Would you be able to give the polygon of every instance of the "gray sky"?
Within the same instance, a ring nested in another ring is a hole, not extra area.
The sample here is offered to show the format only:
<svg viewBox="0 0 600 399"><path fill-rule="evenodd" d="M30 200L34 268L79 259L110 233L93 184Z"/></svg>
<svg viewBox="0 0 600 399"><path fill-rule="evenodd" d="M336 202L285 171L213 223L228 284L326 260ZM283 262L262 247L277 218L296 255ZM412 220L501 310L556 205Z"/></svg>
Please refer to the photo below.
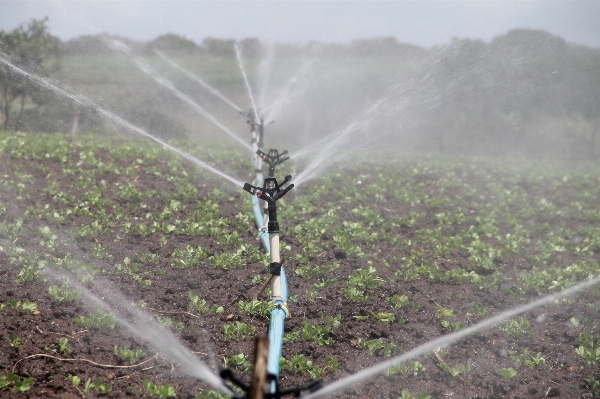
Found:
<svg viewBox="0 0 600 399"><path fill-rule="evenodd" d="M452 37L489 39L515 28L542 29L561 36L569 41L600 48L600 1L349 1L138 1L54 1L0 0L0 30L9 30L33 18L50 17L49 25L52 33L64 40L82 35L104 32L146 41L166 33L175 33L189 38L199 43L206 37L241 39L247 37L254 37L281 42L302 43L312 40L344 42L359 38L382 37L392 36L401 41L428 47L448 42Z"/></svg>

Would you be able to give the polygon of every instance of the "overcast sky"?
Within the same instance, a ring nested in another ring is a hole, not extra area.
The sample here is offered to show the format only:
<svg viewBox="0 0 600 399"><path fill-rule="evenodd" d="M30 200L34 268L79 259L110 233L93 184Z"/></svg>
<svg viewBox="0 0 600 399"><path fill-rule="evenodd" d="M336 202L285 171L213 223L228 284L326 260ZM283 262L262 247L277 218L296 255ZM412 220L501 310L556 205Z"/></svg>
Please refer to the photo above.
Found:
<svg viewBox="0 0 600 399"><path fill-rule="evenodd" d="M542 29L561 36L571 42L600 47L600 1L349 1L102 1L54 1L0 0L0 30L10 30L29 19L49 16L51 33L65 40L86 34L105 33L146 41L166 33L175 33L189 38L199 43L206 37L241 39L251 36L280 42L303 43L313 40L344 42L359 38L384 37L392 36L401 41L428 47L448 42L452 37L489 39L515 28Z"/></svg>

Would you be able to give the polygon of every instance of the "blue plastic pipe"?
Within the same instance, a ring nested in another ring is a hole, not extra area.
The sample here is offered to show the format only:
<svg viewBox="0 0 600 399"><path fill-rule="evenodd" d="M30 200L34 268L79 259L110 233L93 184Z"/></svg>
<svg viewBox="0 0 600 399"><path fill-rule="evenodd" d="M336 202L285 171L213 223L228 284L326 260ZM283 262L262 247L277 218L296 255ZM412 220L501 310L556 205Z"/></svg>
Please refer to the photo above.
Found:
<svg viewBox="0 0 600 399"><path fill-rule="evenodd" d="M252 198L252 208L256 223L257 227L261 230L259 237L264 248L266 253L270 253L270 249L269 238L268 234L267 229L264 225L263 210L260 205L259 199L254 195ZM262 173L259 181L254 182L254 185L261 186L264 180ZM256 162L253 163L256 165Z"/></svg>
<svg viewBox="0 0 600 399"><path fill-rule="evenodd" d="M287 280L283 266L281 269L281 300L275 300L274 302L276 306L271 313L268 338L269 338L269 347L267 365L267 373L276 377L276 381L271 382L270 390L273 394L277 392L277 387L279 380L279 376L280 370L279 361L281 357L284 334L284 321L287 316L289 316L289 312L285 304L287 301Z"/></svg>

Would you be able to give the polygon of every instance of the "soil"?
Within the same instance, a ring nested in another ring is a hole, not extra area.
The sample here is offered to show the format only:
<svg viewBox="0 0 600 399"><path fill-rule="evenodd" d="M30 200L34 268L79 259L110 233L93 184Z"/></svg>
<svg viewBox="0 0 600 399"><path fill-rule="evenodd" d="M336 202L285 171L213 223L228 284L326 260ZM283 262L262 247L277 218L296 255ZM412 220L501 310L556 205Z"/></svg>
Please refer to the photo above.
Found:
<svg viewBox="0 0 600 399"><path fill-rule="evenodd" d="M81 397L66 377L75 374L83 381L100 377L114 386L105 397L150 397L141 381L148 380L158 385L171 384L180 398L193 398L208 385L184 374L179 365L166 358L161 352L118 324L114 329L78 327L74 318L94 311L83 299L67 304L59 304L47 293L54 280L15 284L20 268L13 265L4 250L0 255L0 303L7 303L9 299L36 301L39 314L8 308L0 320L0 376L11 372L36 379L32 388L24 393L14 393L10 389L0 392L2 398L72 398ZM160 245L161 233L145 236L133 232L125 235L103 234L77 241L64 234L65 247L59 250L96 267L95 281L123 294L132 303L145 303L144 311L153 316L167 317L187 325L178 336L181 343L214 370L223 365L222 358L241 353L252 359L253 340L225 341L221 327L225 324L240 321L256 327L258 333L267 333L268 320L238 312L235 304L241 300L249 301L259 286L251 283L254 275L267 276L265 265L257 262L232 271L210 268L206 259L193 270L171 268L170 257L174 249L189 245L208 247L213 251L234 249L217 245L213 238L169 234L167 245ZM599 374L596 366L586 366L573 350L580 344L578 329L569 320L573 317L598 322L598 311L586 305L598 301L597 293L587 291L575 297L575 303L558 306L545 306L524 315L531 325L528 336L507 335L494 328L471 335L449 348L444 360L450 365L470 365L472 370L456 378L442 369L433 355L418 359L427 370L414 375L388 377L382 374L360 383L338 395L344 398L398 398L405 389L413 393L426 392L433 398L570 398L593 397L594 393L585 380ZM320 312L330 315L342 314L341 324L327 335L334 342L323 346L301 340L284 343L283 356L289 359L296 354L303 354L323 367L326 358L336 358L339 364L337 371L324 375L324 384L350 375L386 359L381 350L372 355L358 344L358 340L380 339L398 344L403 352L447 333L436 316L437 303L452 309L457 316L450 321L472 326L478 319L466 316L475 301L493 314L524 302L502 289L480 289L474 284L433 283L422 280L404 282L394 278L393 267L377 267L380 277L387 282L382 288L368 292L373 301L358 304L347 301L340 293L340 285L321 290L314 304L304 294L316 283L295 276L293 261L287 263L290 294L298 297L297 302L290 302L291 317L286 320L285 332L299 331L304 321L323 326ZM47 174L62 175L62 165L54 160L11 159L4 153L0 159L0 175L15 177L15 169L35 176L35 181L27 186L27 198L5 187L0 190L1 200L7 211L2 217L4 222L26 217L26 207L45 203L44 191ZM160 259L157 265L142 265L154 271L151 286L141 286L128 276L114 272L114 266L127 256L136 262L138 253L157 253ZM313 261L315 265L341 264L339 269L326 273L324 278L337 278L342 282L358 268L366 268L367 259L351 257L330 246ZM135 181L135 186L167 193L176 191L173 185L146 172L134 176L110 175L97 177L104 180ZM31 253L44 253L36 229L52 222L41 216L26 219L27 230L20 235L17 244ZM445 209L423 207L415 209L428 215L409 227L402 227L396 233L408 240L417 240L417 231L434 226L432 214ZM545 367L518 367L509 359L509 349L521 352L526 347L532 355L540 352L546 361ZM211 305L223 305L224 313L207 312L199 318L190 316L188 293L191 289ZM515 279L525 262L523 256L507 255L496 262L506 280ZM251 214L244 206L241 192L232 191L233 201L221 200L219 204L223 217L232 221L239 212ZM114 353L114 345L146 352L143 366L116 369L110 366L129 366L129 362ZM406 257L407 251L382 240L380 245L367 251L379 254L379 260ZM192 208L197 201L204 201L215 188L223 189L220 181L205 179L195 183L198 192L195 199L185 204ZM399 201L388 201L385 206L375 205L383 216L407 215L409 207ZM281 386L285 389L307 383L311 377L282 371ZM408 306L394 311L385 299L395 294L406 294L418 307ZM383 310L395 313L396 322L388 323L354 318ZM280 220L283 240L297 250L301 245L285 232L304 220ZM90 222L88 218L72 217L59 226L63 232ZM115 261L92 257L93 245L103 244ZM253 231L239 231L243 242L251 247L259 245ZM58 338L66 338L73 353L69 355L56 353ZM162 209L164 203L147 200L148 210L138 209L139 216ZM339 200L339 214L354 220L351 210L354 206ZM513 378L501 378L499 369L516 367L519 374ZM69 192L78 176L61 180L62 188ZM462 254L462 264L440 264L441 268L467 267L467 254ZM10 334L17 334L22 341L17 350L10 345ZM534 222L554 224L553 216L543 214ZM111 198L134 213L135 205ZM524 193L540 189L524 181ZM132 159L113 161L123 167L131 165ZM562 223L576 228L581 221L574 219ZM2 246L12 245L5 234L0 238ZM91 290L102 296L104 291L92 284ZM236 373L249 382L249 373ZM573 262L567 257L562 260L565 266ZM36 354L50 355L67 361L40 356ZM77 359L87 359L99 364L95 365ZM532 292L527 299L538 298Z"/></svg>

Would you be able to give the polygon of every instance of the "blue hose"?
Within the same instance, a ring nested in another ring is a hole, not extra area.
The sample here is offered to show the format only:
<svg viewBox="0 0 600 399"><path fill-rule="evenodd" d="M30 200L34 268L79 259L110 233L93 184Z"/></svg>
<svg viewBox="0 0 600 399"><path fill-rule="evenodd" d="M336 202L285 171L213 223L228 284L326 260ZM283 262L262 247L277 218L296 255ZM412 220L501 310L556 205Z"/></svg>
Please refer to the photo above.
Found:
<svg viewBox="0 0 600 399"><path fill-rule="evenodd" d="M276 393L279 380L279 376L280 370L279 361L281 357L284 334L284 320L289 314L284 302L287 302L287 280L284 269L282 266L281 271L281 280L280 278L282 300L275 300L274 302L276 306L271 312L269 331L269 347L267 365L267 373L276 377L276 381L272 382L270 387L271 393Z"/></svg>
<svg viewBox="0 0 600 399"><path fill-rule="evenodd" d="M259 200L256 196L252 196L252 208L256 223L257 227L262 230L259 236L266 253L270 253L270 246L268 233L266 228L264 227L263 210L260 205ZM255 181L253 185L259 186L263 184L264 178L261 173L259 181Z"/></svg>

